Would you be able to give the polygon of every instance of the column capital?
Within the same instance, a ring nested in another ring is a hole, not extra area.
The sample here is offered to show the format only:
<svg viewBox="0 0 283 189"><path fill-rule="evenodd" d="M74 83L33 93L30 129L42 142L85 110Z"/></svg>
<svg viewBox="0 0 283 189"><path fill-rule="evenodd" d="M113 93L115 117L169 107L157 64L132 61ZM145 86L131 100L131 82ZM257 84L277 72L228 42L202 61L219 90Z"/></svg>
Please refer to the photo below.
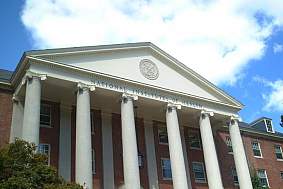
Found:
<svg viewBox="0 0 283 189"><path fill-rule="evenodd" d="M167 108L170 109L181 109L182 105L181 107L181 104L178 104L170 102L167 104Z"/></svg>
<svg viewBox="0 0 283 189"><path fill-rule="evenodd" d="M14 94L13 93L12 100L13 103L18 103L20 100L18 96Z"/></svg>
<svg viewBox="0 0 283 189"><path fill-rule="evenodd" d="M77 85L78 90L85 90L94 91L95 89L95 85L90 85L80 82L78 82Z"/></svg>
<svg viewBox="0 0 283 189"><path fill-rule="evenodd" d="M47 74L44 74L33 72L29 70L28 70L22 80L22 84L25 84L27 80L30 80L34 78L38 78L43 81L44 80L48 79L47 78Z"/></svg>
<svg viewBox="0 0 283 189"><path fill-rule="evenodd" d="M209 111L204 109L203 110L202 109L200 113L202 117L203 116L207 116L210 117L214 116L214 112L213 111Z"/></svg>
<svg viewBox="0 0 283 189"><path fill-rule="evenodd" d="M125 99L138 100L138 96L133 94L125 93L122 94L122 99L124 100Z"/></svg>
<svg viewBox="0 0 283 189"><path fill-rule="evenodd" d="M237 115L231 115L230 118L230 123L233 124L236 122L239 122L240 121L240 117Z"/></svg>

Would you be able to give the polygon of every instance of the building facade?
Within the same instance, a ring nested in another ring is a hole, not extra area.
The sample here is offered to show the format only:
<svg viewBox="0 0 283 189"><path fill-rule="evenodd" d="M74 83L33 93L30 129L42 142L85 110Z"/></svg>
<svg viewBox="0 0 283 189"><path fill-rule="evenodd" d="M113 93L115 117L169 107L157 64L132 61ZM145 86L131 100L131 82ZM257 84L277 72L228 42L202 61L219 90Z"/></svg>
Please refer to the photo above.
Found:
<svg viewBox="0 0 283 189"><path fill-rule="evenodd" d="M48 155L48 163L58 169L59 174L67 180L76 182L91 188L124 188L128 189L141 188L155 189L175 188L180 189L195 188L228 189L232 188L251 189L251 176L253 172L258 175L262 184L274 188L280 188L283 181L282 134L274 132L271 119L262 118L250 124L240 123L238 113L243 108L242 104L178 61L151 43L134 43L101 46L42 50L25 52L14 72L0 70L0 146L19 138L35 143L38 147L38 151Z"/></svg>

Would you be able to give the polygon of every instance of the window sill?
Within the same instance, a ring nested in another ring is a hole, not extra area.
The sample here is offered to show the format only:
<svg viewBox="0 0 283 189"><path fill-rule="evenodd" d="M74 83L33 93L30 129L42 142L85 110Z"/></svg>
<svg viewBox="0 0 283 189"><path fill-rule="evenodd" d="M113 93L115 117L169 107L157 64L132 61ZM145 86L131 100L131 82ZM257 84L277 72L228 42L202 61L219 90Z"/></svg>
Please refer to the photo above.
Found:
<svg viewBox="0 0 283 189"><path fill-rule="evenodd" d="M283 159L277 159L277 161L282 161L283 163Z"/></svg>
<svg viewBox="0 0 283 189"><path fill-rule="evenodd" d="M206 184L208 182L204 181L199 181L195 180L195 183L202 184Z"/></svg>
<svg viewBox="0 0 283 189"><path fill-rule="evenodd" d="M162 180L167 181L172 181L172 178L162 178Z"/></svg>
<svg viewBox="0 0 283 189"><path fill-rule="evenodd" d="M197 150L202 151L202 149L201 148L191 147L189 148L192 150Z"/></svg>
<svg viewBox="0 0 283 189"><path fill-rule="evenodd" d="M254 156L254 157L259 159L263 159L263 157L261 156Z"/></svg>
<svg viewBox="0 0 283 189"><path fill-rule="evenodd" d="M40 125L41 128L54 128L52 126L48 125Z"/></svg>
<svg viewBox="0 0 283 189"><path fill-rule="evenodd" d="M233 155L233 152L228 152L228 154Z"/></svg>
<svg viewBox="0 0 283 189"><path fill-rule="evenodd" d="M168 147L168 143L165 143L159 142L160 145L167 145Z"/></svg>

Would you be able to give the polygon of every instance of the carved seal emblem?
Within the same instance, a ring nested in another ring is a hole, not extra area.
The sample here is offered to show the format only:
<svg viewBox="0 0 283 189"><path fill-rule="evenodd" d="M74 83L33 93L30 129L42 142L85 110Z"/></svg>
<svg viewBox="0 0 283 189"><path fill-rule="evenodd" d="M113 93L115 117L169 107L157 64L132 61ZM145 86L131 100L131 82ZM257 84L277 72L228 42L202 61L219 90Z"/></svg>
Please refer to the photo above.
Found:
<svg viewBox="0 0 283 189"><path fill-rule="evenodd" d="M159 74L158 68L157 67L151 60L147 59L143 59L142 61L141 59L139 66L141 74L146 78L150 80L156 80L158 78Z"/></svg>

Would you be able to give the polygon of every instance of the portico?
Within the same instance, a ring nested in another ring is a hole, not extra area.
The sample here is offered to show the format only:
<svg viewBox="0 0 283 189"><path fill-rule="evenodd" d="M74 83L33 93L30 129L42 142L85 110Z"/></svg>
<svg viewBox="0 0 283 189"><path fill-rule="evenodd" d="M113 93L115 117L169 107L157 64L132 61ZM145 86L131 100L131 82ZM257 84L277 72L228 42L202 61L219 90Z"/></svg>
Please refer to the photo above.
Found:
<svg viewBox="0 0 283 189"><path fill-rule="evenodd" d="M101 137L102 147L100 155L95 150L95 156L102 156L102 162L96 162L102 164L101 188L123 188L130 189L143 187L148 188L161 188L158 182L157 164L154 146L152 122L157 121L166 123L173 187L180 189L192 188L190 171L191 167L187 165L188 159L181 130L185 127L191 126L200 130L201 139L207 180L209 188L214 189L223 188L222 179L213 134L214 128L222 126L228 122L234 154L235 163L241 189L252 189L248 166L237 121L238 111L242 108L241 104L206 80L152 44L148 43L102 46L90 48L37 51L26 53L14 77L14 84L18 86L15 94L13 119L11 141L16 136L39 145L40 141L40 105L42 101L51 101L60 104L60 124L59 173L67 179L71 179L71 174L75 175L75 181L90 188L95 188L93 177L93 140L97 137ZM115 163L113 144L120 141L113 141L115 131L113 127L113 114L120 114L123 172L123 183L119 186L115 180ZM145 132L145 145L146 151L143 156L139 156L139 146L137 138L137 117L142 119ZM91 110L99 110L101 114L101 136L97 135L93 128ZM75 171L71 167L71 125L72 119L75 124ZM139 158L143 157L147 162L148 186L142 182Z"/></svg>

